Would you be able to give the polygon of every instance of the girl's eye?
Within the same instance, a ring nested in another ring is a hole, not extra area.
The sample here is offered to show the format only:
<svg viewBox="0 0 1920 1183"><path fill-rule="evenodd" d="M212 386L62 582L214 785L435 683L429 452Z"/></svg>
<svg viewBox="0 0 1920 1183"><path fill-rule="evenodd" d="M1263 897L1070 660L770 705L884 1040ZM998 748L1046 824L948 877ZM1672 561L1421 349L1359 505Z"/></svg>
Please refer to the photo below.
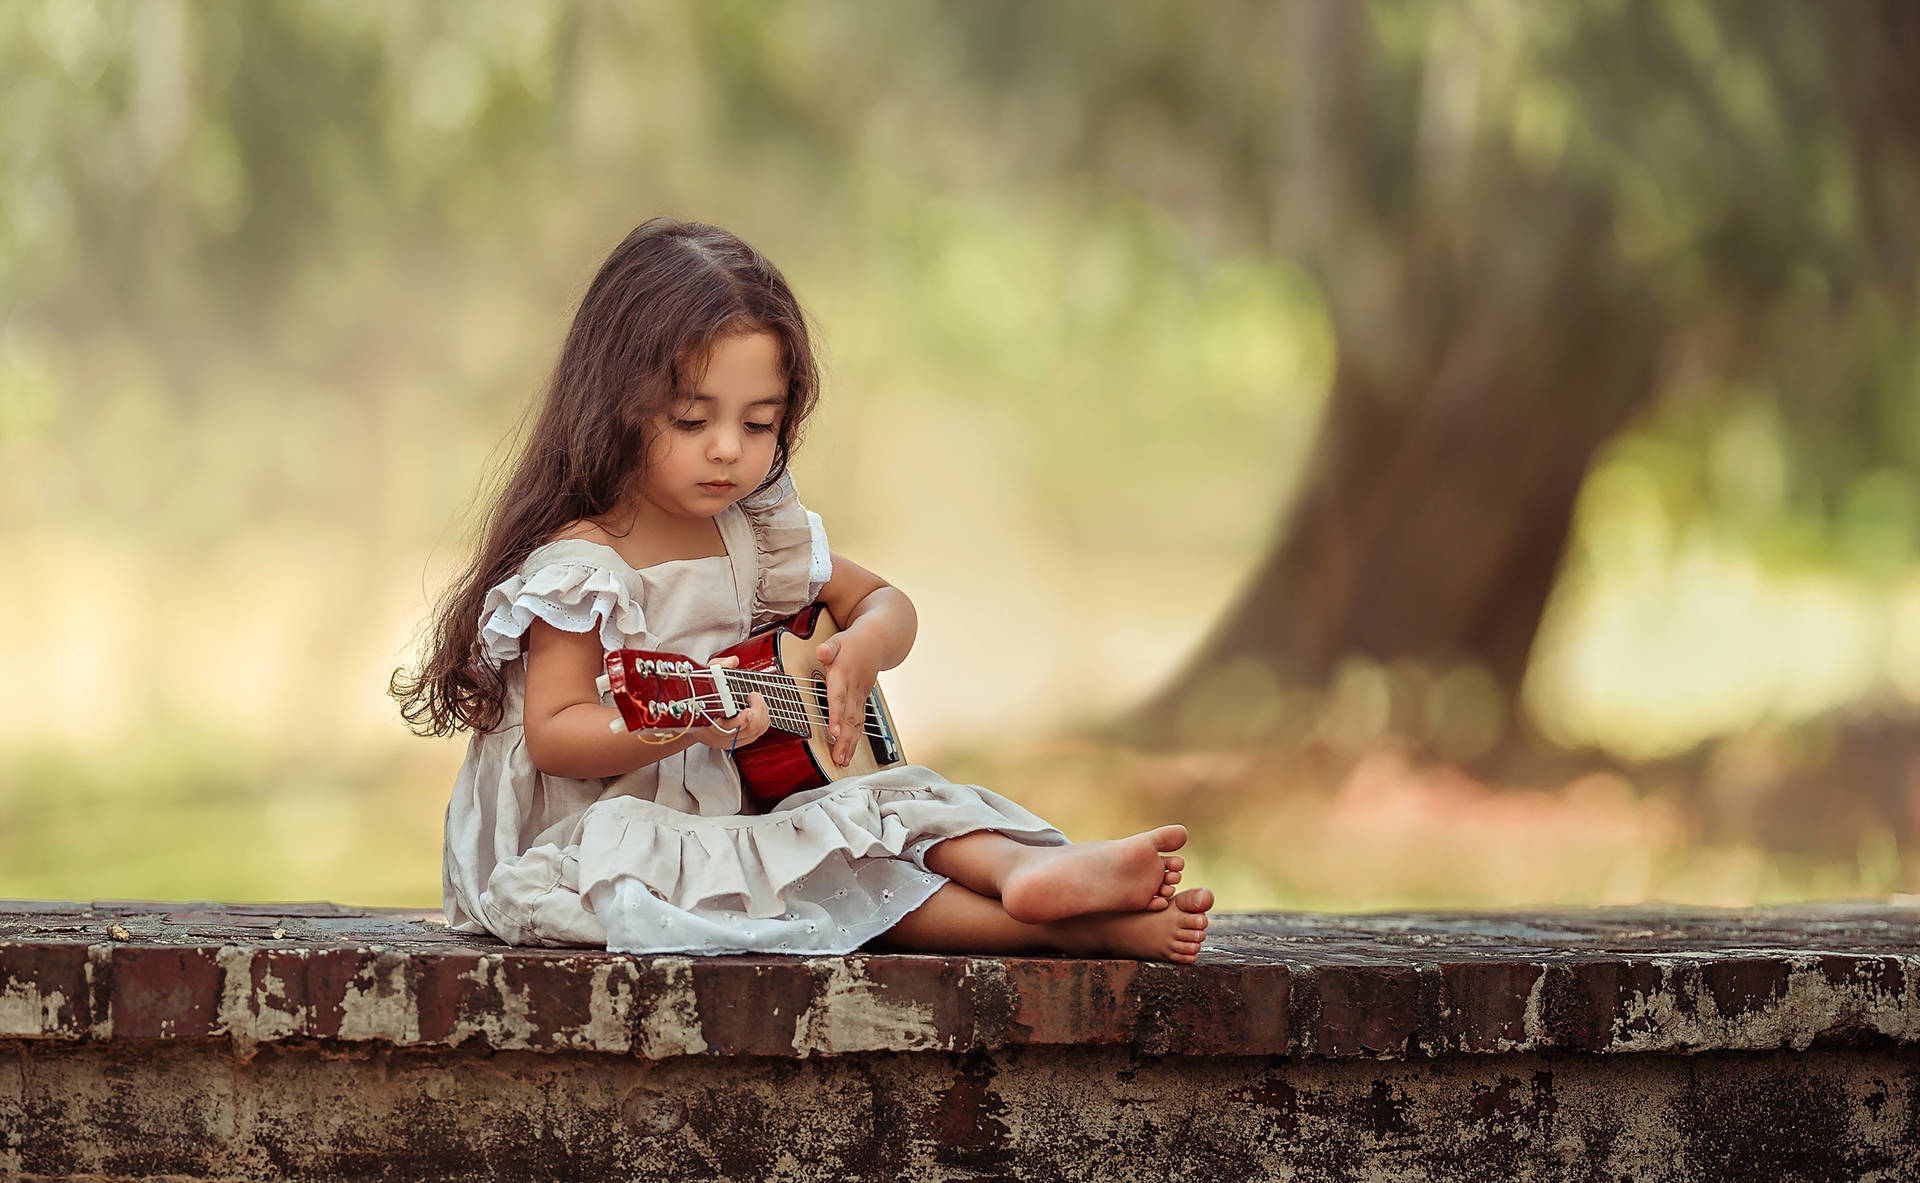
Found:
<svg viewBox="0 0 1920 1183"><path fill-rule="evenodd" d="M705 425L705 420L695 420L675 419L672 424L678 429L685 431L692 431L697 430Z"/></svg>
<svg viewBox="0 0 1920 1183"><path fill-rule="evenodd" d="M777 423L755 423L749 422L747 426L749 430L759 433L765 433L777 430Z"/></svg>

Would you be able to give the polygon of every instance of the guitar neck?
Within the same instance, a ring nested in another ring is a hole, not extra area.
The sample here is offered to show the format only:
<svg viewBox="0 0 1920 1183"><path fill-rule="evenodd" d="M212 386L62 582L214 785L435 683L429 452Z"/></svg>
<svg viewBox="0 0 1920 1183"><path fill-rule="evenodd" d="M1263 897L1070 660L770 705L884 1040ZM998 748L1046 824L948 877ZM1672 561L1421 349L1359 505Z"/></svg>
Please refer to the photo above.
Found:
<svg viewBox="0 0 1920 1183"><path fill-rule="evenodd" d="M800 736L824 735L827 728L824 695L808 695L794 677L784 672L716 667L709 667L708 672L721 690L723 707L729 700L736 710L746 708L751 693L759 692L765 700L772 728Z"/></svg>
<svg viewBox="0 0 1920 1183"><path fill-rule="evenodd" d="M822 761L832 744L825 675L812 659L814 646L835 634L831 616L818 604L700 663L678 653L630 649L609 651L599 689L612 697L621 716L610 725L616 731L679 729L733 715L744 709L755 692L764 697L771 730L801 739ZM904 760L885 701L877 685L868 691L859 724L867 739L863 749L882 766ZM711 664L724 657L734 659L735 665Z"/></svg>

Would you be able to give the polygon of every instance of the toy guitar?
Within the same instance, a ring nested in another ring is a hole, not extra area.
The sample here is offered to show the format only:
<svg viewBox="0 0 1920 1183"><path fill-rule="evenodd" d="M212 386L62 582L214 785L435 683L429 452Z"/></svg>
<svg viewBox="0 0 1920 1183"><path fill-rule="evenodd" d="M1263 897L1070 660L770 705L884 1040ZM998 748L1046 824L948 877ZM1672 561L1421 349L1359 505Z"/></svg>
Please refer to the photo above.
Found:
<svg viewBox="0 0 1920 1183"><path fill-rule="evenodd" d="M817 646L840 631L823 604L814 603L791 618L763 628L744 641L712 656L739 658L738 667L716 667L696 662L681 654L620 648L605 655L606 673L597 683L621 713L610 725L615 732L643 732L665 737L746 708L749 694L759 691L766 701L771 724L765 735L731 753L742 777L744 810L758 814L792 793L906 763L886 703L877 685L866 696L863 736L846 768L832 762L825 674L815 657Z"/></svg>

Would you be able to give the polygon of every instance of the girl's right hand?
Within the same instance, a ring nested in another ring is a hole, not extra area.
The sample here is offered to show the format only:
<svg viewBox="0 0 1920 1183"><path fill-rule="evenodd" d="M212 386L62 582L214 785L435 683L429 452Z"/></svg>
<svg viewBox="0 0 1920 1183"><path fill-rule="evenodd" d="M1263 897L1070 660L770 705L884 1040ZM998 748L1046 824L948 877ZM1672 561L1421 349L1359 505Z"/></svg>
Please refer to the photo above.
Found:
<svg viewBox="0 0 1920 1183"><path fill-rule="evenodd" d="M732 715L717 718L717 724L695 728L692 733L699 742L723 751L731 749L736 750L753 742L765 734L770 726L770 716L763 694L753 691L748 697L746 708ZM736 666L740 663L737 656L718 659L714 664Z"/></svg>

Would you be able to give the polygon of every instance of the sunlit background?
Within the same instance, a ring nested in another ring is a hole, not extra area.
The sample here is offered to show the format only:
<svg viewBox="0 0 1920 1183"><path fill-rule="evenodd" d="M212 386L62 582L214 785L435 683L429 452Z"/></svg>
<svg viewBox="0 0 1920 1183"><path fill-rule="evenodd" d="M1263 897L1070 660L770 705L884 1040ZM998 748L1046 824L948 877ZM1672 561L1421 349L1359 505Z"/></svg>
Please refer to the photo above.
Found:
<svg viewBox="0 0 1920 1183"><path fill-rule="evenodd" d="M1911 209L1920 96L1901 63L1920 31L1898 4L1215 4L823 4L16 2L0 10L0 897L278 900L438 906L441 822L465 741L411 737L385 691L474 530L475 493L501 460L598 260L635 224L658 212L726 225L772 257L815 319L826 387L795 476L838 549L908 591L923 622L912 659L881 679L914 759L1017 798L1082 840L1186 820L1194 870L1230 910L1686 901L1722 905L1914 891L1920 866L1920 358ZM1231 622L1288 621L1269 642Z"/></svg>

